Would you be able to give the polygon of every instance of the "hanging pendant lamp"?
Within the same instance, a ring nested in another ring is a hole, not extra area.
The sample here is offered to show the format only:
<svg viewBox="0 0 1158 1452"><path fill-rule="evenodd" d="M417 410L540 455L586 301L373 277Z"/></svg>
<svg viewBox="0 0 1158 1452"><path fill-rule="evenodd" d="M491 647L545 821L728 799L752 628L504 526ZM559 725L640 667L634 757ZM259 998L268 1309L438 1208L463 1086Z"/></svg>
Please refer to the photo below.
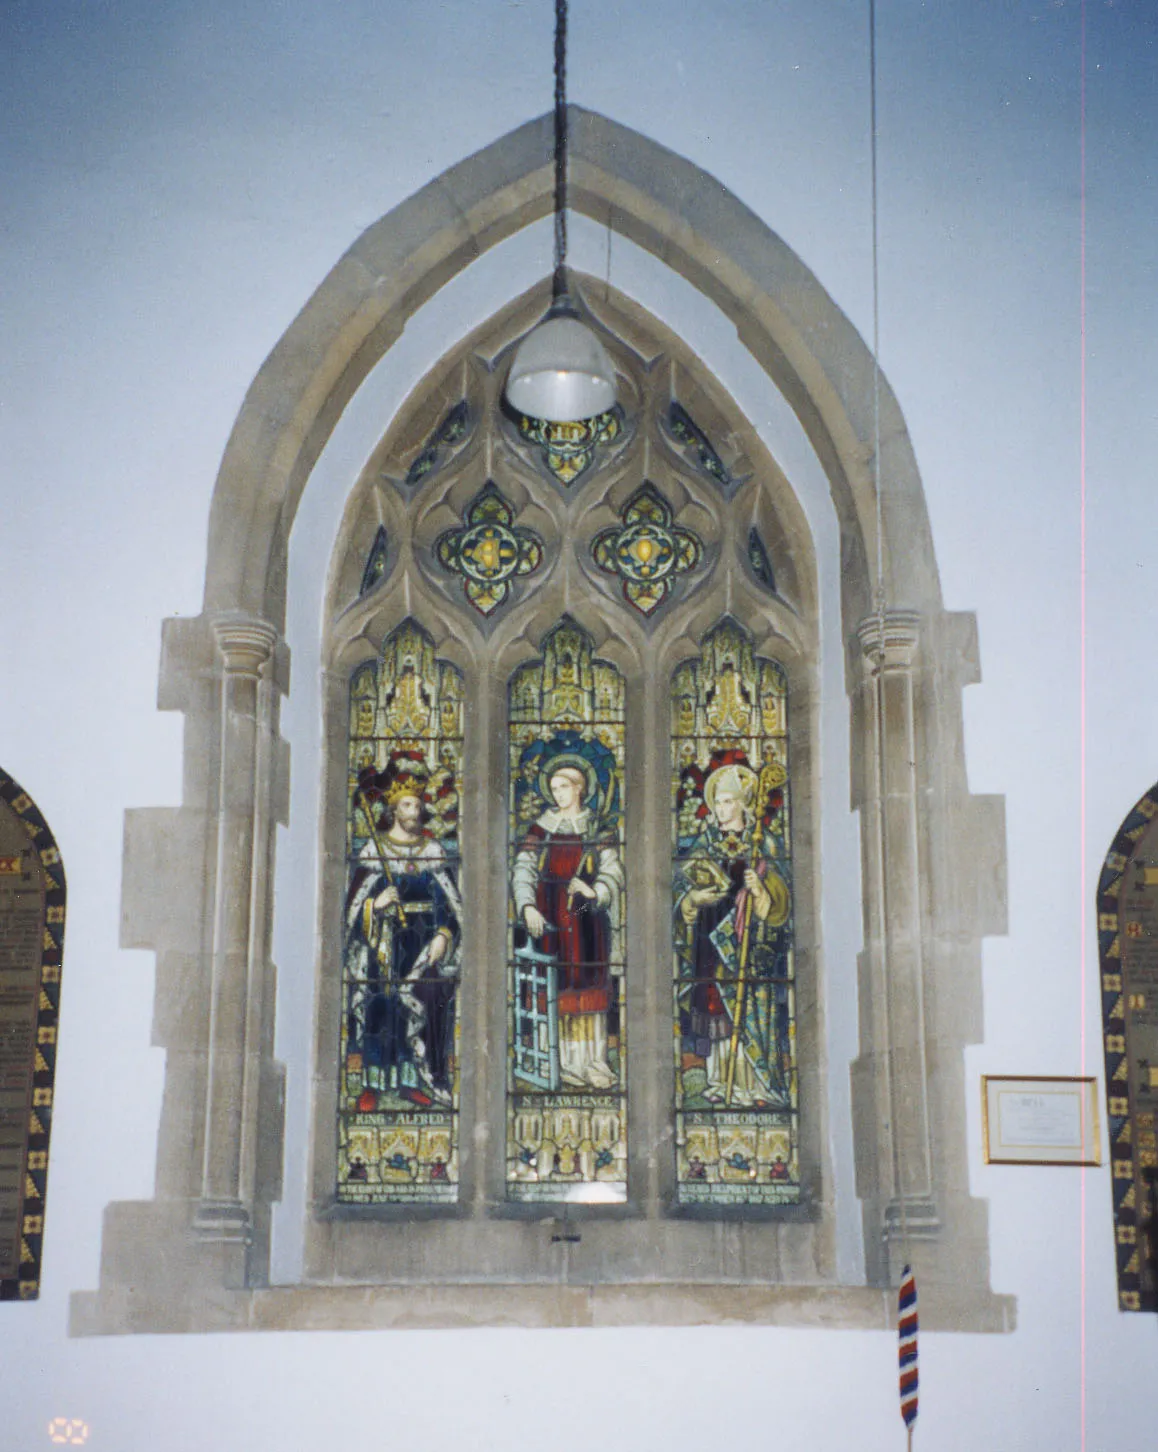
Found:
<svg viewBox="0 0 1158 1452"><path fill-rule="evenodd" d="M565 75L567 0L556 0L555 69L555 126L554 255L553 300L546 317L523 338L515 353L506 384L506 401L521 414L555 423L583 420L608 411L616 401L615 369L598 336L581 320L568 291L565 264L566 242L567 124Z"/></svg>

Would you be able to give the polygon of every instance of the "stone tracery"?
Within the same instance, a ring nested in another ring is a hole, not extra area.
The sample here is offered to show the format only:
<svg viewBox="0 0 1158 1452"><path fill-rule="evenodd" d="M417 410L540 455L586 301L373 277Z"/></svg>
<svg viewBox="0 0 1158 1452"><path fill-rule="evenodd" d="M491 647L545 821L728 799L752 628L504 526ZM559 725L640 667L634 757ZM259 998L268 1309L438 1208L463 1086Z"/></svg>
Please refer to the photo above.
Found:
<svg viewBox="0 0 1158 1452"><path fill-rule="evenodd" d="M188 711L190 760L181 852L158 851L167 830L155 813L136 814L126 865L126 942L158 949L162 982L177 958L193 963L219 1012L193 1047L171 1042L164 1134L190 1121L187 1161L172 1153L159 1169L157 1198L142 1207L112 1207L106 1225L106 1280L99 1295L76 1302L78 1329L162 1329L178 1283L185 1322L206 1329L253 1322L280 1169L280 1069L272 1055L271 875L276 824L287 814L287 758L278 736L278 699L289 687L283 640L286 539L311 466L343 404L406 319L462 261L464 228L484 248L523 225L547 199L523 132L493 148L494 172L468 163L442 182L457 197L453 226L407 203L355 245L365 296L352 297L346 275L322 285L335 321L296 323L260 374L223 464L213 511L204 616L166 626L165 702ZM864 420L872 370L866 349L800 261L712 180L640 136L573 108L573 205L615 224L689 278L727 314L803 420L834 490L845 570L841 633L850 650L873 599L873 499ZM870 1279L889 1279L889 1220L908 1185L892 1168L929 1148L906 1124L892 1141L887 1106L893 1064L937 1127L929 1186L955 1210L928 1262L967 1270L940 1278L946 1303L964 1297L975 1326L1002 1325L1007 1312L959 1248L984 1242L984 1228L963 1184L956 1128L964 1115L954 1056L975 1006L978 938L1001 927L1000 904L959 920L935 878L921 880L917 932L936 939L940 995L926 1010L948 1072L934 1085L914 1057L913 1019L896 1020L904 1043L895 1043L878 979L889 939L912 926L880 918L866 891L865 1040L856 1073L858 1169ZM882 399L888 492L882 511L889 598L910 604L902 646L890 643L875 688L919 714L924 823L913 849L971 884L984 862L994 882L1001 876L997 806L968 796L959 758L959 688L976 668L970 624L942 608L919 480L897 404L885 383ZM795 1314L778 1292L785 1279L827 1284L847 1322L874 1316L872 1293L837 1284L823 1174L815 1224L735 1225L747 1282L739 1285L721 1245L694 1221L662 1221L672 1188L645 1149L627 1168L641 1195L642 1239L630 1223L602 1225L581 1309L567 1302L553 1318L587 1316L612 1293L646 1320L681 1314L691 1280L710 1287L729 1280L729 1315L756 1320ZM749 463L726 458L737 516L714 517L691 479L679 478L677 521L690 509L705 547L706 579L690 612L701 632L720 614L724 587L747 603L764 652L776 638L806 722L813 679L815 603L807 529L772 467L760 482L774 497L755 507ZM409 551L361 602L356 589L371 541L364 531L329 619L326 663L346 669L372 654L371 643L414 609L463 669L482 718L494 726L499 703L476 655L483 631L433 562L432 545L450 520L430 489L445 484L453 515L485 480L469 476L474 448L457 451L414 483L397 480L416 510ZM631 690L644 692L689 649L660 620L648 669L642 623L625 610L615 629L584 581L601 583L567 533L573 490L532 502L549 565L525 601L487 626L495 655L515 665L531 656L567 594L583 601L584 623L624 665ZM419 1224L367 1227L318 1218L307 1229L307 1278L369 1277L382 1313L398 1303L391 1277L421 1259ZM483 1260L503 1276L504 1315L534 1259L518 1227L467 1218L447 1240L444 1273L456 1287L474 1281ZM594 529L611 526L629 488L627 448L581 501ZM737 515L759 515L783 597L772 598L748 570ZM198 874L206 874L202 929L158 920L148 905L154 896L176 899ZM429 270L418 283L394 269L397 235L430 232ZM116 1269L125 1246L154 1243L166 1251L137 1264L133 1296L125 1302ZM484 1207L494 1190L482 1159L463 1158L469 1204ZM880 812L858 763L853 792L882 831L911 830ZM823 1057L822 1020L801 1017L802 1051ZM311 1324L309 1291L290 1294L283 1324ZM873 746L861 697L854 696L853 749ZM523 188L496 225L498 172ZM475 1073L494 1027L483 1013L472 1029ZM945 828L971 819L967 861ZM319 1123L332 1125L332 1085L319 1087ZM318 982L334 982L332 950L321 942ZM479 1290L471 1316L497 1315L498 1301ZM727 438L689 397L690 414L718 441ZM823 1126L814 1124L808 1155L823 1168ZM615 1284L624 1256L636 1269L639 1287ZM474 887L499 894L502 882L481 866ZM378 457L367 487L394 489ZM452 1322L463 1313L452 1289L439 1314ZM810 884L803 884L802 921L816 920ZM661 1223L668 1254L647 1260ZM220 922L220 952L197 955ZM697 197L698 227L683 225L689 196ZM421 456L428 429L397 458ZM464 814L483 824L482 802L464 802ZM334 1183L322 1153L314 1185ZM512 453L511 488L528 473ZM801 957L818 974L818 940ZM330 763L331 784L344 781L345 761ZM665 931L654 910L638 931ZM635 845L663 831L662 812ZM918 978L932 969L918 957L910 967ZM325 807L323 834L333 830L332 804ZM709 469L703 487L724 493ZM187 1239L192 1210L201 1238ZM322 991L321 1020L335 1009ZM231 880L224 861L245 864Z"/></svg>

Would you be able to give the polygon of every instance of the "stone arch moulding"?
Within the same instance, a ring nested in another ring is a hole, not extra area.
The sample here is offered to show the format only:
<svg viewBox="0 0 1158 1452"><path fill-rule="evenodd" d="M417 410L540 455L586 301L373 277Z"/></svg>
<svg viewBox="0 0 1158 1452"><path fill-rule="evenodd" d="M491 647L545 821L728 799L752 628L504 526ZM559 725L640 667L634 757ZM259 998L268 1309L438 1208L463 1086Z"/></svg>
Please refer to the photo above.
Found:
<svg viewBox="0 0 1158 1452"><path fill-rule="evenodd" d="M266 360L248 392L225 452L212 503L203 615L165 623L159 705L186 713L184 806L127 813L122 944L157 952L156 1041L168 1050L155 1199L106 1210L99 1290L74 1296L73 1333L472 1323L571 1324L687 1323L720 1319L888 1327L903 1222L919 1278L926 1326L999 1331L1012 1325L1013 1300L990 1292L985 1205L968 1197L963 1047L980 1038L980 938L1006 930L1003 800L970 796L965 778L961 689L979 678L974 617L944 612L920 477L901 413L886 380L880 382L883 584L895 608L882 622L874 616L877 503L872 479L873 356L811 272L771 230L709 175L638 133L572 106L571 205L649 250L715 303L797 414L828 477L841 536L842 630L853 727L852 794L861 819L865 945L858 964L861 1042L853 1073L854 1137L869 1286L752 1285L591 1287L574 1284L427 1286L420 1301L397 1287L268 1287L270 1207L280 1195L283 1071L273 1058L274 969L269 954L275 825L288 819L288 752L278 733L279 699L288 689L288 652L283 639L288 540L306 481L343 409L416 310L481 253L551 211L551 118L532 121L445 172L366 231L335 266Z"/></svg>

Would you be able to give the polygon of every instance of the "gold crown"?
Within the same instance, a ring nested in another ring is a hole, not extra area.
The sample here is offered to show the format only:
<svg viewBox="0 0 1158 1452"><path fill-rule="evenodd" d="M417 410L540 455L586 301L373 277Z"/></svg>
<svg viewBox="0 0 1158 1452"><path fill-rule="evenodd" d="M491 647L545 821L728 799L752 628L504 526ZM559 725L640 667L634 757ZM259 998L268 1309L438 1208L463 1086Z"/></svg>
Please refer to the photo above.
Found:
<svg viewBox="0 0 1158 1452"><path fill-rule="evenodd" d="M388 806L394 806L402 796L422 797L423 789L423 783L416 777L412 775L402 775L395 779L386 792L384 800Z"/></svg>

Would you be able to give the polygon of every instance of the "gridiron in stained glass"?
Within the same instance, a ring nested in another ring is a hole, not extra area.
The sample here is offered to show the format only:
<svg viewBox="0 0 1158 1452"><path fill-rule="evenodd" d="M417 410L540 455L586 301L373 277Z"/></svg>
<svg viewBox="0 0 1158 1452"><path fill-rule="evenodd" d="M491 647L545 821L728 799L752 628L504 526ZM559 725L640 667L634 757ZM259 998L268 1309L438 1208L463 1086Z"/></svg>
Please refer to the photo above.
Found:
<svg viewBox="0 0 1158 1452"><path fill-rule="evenodd" d="M700 656L677 667L672 688L672 764L675 1038L677 1058L677 1197L680 1204L759 1205L796 1203L800 1197L793 963L792 885L786 677L780 664L754 656L748 636L730 619L706 636Z"/></svg>
<svg viewBox="0 0 1158 1452"><path fill-rule="evenodd" d="M624 682L616 667L594 657L590 637L566 618L545 640L542 658L518 669L511 681L509 695L510 819L510 911L508 980L507 1193L511 1200L535 1202L614 1202L626 1198L626 1020L624 1008L625 887L623 861Z"/></svg>
<svg viewBox="0 0 1158 1452"><path fill-rule="evenodd" d="M358 1204L448 1202L457 1196L459 1095L457 997L463 926L459 881L458 809L463 727L462 676L452 665L436 659L430 637L410 620L388 637L378 658L356 669L351 682L347 815L348 885L344 909L337 1194L340 1202Z"/></svg>

